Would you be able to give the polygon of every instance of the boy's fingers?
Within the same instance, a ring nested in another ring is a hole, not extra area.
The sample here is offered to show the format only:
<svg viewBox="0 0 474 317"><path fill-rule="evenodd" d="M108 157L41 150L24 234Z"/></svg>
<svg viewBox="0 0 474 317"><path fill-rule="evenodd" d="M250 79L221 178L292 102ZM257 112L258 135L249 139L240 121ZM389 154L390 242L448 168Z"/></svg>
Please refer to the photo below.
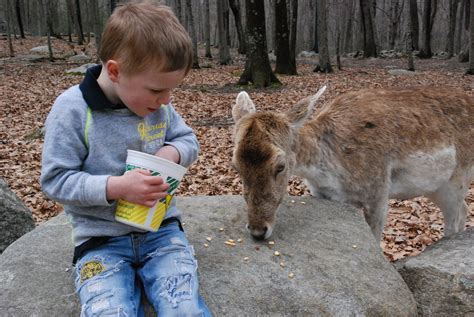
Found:
<svg viewBox="0 0 474 317"><path fill-rule="evenodd" d="M151 176L146 179L146 182L151 185L160 185L166 182L164 180L162 177L158 176Z"/></svg>
<svg viewBox="0 0 474 317"><path fill-rule="evenodd" d="M167 195L167 193L157 193L159 194L148 195L147 197L144 205L148 207L151 207L159 200L166 197Z"/></svg>
<svg viewBox="0 0 474 317"><path fill-rule="evenodd" d="M151 175L151 172L147 170L137 169L133 170L136 171L141 174L149 176Z"/></svg>

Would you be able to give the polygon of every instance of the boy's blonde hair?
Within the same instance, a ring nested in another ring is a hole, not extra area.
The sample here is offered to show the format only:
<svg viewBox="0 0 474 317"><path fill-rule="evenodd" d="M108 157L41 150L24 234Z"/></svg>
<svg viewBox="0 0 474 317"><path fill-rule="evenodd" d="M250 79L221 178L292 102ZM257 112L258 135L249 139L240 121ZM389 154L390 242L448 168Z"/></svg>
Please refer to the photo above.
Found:
<svg viewBox="0 0 474 317"><path fill-rule="evenodd" d="M179 70L185 70L187 74L192 66L193 56L192 43L188 34L169 7L162 5L156 5L149 3L128 3L118 7L109 18L103 32L99 56L103 64L109 60L115 60L119 63L121 71L129 75L139 73L150 67L154 66L164 73Z"/></svg>

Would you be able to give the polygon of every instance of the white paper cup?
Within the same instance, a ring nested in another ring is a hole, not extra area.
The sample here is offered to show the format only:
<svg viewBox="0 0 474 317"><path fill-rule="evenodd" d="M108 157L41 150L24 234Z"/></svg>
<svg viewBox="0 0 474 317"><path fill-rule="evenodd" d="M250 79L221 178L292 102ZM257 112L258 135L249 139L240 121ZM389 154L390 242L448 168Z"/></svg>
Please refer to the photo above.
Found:
<svg viewBox="0 0 474 317"><path fill-rule="evenodd" d="M161 176L170 186L168 190L168 195L164 198L156 202L153 207L149 207L133 203L120 199L117 204L115 219L120 222L142 229L150 231L157 231L165 215L172 198L182 179L187 169L184 167L168 160L152 155L132 150L127 150L126 172L137 168L150 171L152 176Z"/></svg>

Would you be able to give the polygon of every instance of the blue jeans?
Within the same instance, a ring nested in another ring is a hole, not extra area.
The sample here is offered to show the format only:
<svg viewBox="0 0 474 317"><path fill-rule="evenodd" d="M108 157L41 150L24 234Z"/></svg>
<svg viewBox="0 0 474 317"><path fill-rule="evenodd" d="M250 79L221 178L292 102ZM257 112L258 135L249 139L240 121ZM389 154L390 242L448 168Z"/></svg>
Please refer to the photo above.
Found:
<svg viewBox="0 0 474 317"><path fill-rule="evenodd" d="M211 316L210 311L198 293L197 261L194 257L194 249L189 244L184 233L179 228L178 222L174 222L160 228L157 232L135 233L123 236L110 238L106 243L95 248L86 251L76 263L76 288L82 304L81 316L144 316L143 308L140 303L142 285L148 299L160 316Z"/></svg>

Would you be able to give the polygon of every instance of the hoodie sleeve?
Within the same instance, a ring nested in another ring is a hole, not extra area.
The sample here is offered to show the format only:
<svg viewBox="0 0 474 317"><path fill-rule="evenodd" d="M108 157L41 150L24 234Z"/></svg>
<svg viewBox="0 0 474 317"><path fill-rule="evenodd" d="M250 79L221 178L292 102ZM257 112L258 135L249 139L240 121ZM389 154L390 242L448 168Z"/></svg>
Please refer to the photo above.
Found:
<svg viewBox="0 0 474 317"><path fill-rule="evenodd" d="M179 164L185 167L189 167L198 157L199 151L199 146L197 138L193 131L184 121L181 116L177 113L170 103L167 107L169 122L168 128L166 133L165 144L174 146L178 151L180 155L180 162Z"/></svg>
<svg viewBox="0 0 474 317"><path fill-rule="evenodd" d="M87 114L87 106L81 97L74 96L74 86L57 98L47 118L45 126L46 130L42 155L42 167L40 180L43 192L50 198L63 204L82 206L106 206L110 205L106 198L106 185L109 175L92 175L81 170L82 164L88 153L84 133Z"/></svg>

